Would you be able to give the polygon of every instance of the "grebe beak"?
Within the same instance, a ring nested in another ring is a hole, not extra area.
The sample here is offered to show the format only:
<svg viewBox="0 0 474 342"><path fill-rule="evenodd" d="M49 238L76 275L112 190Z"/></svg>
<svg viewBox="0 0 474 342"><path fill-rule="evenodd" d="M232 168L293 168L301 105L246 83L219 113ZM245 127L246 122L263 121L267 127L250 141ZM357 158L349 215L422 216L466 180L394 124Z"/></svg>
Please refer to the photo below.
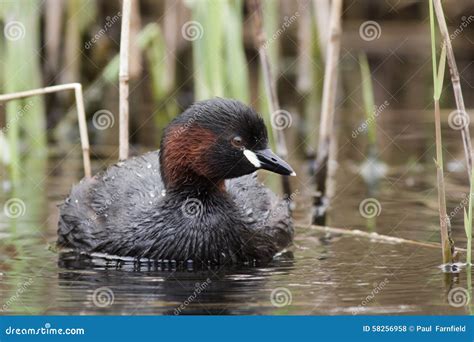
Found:
<svg viewBox="0 0 474 342"><path fill-rule="evenodd" d="M290 165L282 159L275 154L271 149L267 149L255 151L246 150L244 150L244 154L247 158L255 167L259 169L263 169L277 173L282 175L291 176L296 176L296 174Z"/></svg>

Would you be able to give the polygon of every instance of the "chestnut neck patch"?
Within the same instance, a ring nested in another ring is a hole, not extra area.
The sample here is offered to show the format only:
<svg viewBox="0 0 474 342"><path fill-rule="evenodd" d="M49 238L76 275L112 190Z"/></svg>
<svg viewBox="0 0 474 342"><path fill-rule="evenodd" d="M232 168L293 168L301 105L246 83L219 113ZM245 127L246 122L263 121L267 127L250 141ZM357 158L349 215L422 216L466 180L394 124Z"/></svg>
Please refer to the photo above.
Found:
<svg viewBox="0 0 474 342"><path fill-rule="evenodd" d="M215 187L219 189L224 187L224 180L212 180L212 170L213 166L209 163L208 153L211 148L217 141L217 137L210 130L197 126L177 125L168 129L162 143L160 158L162 178L167 189L190 186L197 187Z"/></svg>

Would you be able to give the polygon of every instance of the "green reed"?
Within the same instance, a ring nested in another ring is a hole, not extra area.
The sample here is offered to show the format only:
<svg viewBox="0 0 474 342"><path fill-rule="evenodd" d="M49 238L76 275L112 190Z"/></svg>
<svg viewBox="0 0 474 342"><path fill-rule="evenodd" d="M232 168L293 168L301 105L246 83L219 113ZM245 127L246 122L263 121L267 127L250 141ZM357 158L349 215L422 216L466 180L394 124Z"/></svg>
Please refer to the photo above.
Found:
<svg viewBox="0 0 474 342"><path fill-rule="evenodd" d="M247 63L243 42L243 0L227 0L223 2L224 8L224 17L226 22L224 24L224 41L225 79L224 90L226 96L240 100L245 103L249 103L249 81Z"/></svg>
<svg viewBox="0 0 474 342"><path fill-rule="evenodd" d="M369 144L371 147L371 149L375 149L376 145L376 121L374 115L375 104L372 80L369 66L366 54L360 52L359 57L359 61L362 84L362 90L364 107L365 111L366 121L368 126L367 131Z"/></svg>
<svg viewBox="0 0 474 342"><path fill-rule="evenodd" d="M262 0L263 16L263 27L267 39L266 49L267 49L270 65L272 75L278 75L279 55L279 49L280 45L278 39L268 40L278 29L278 2L270 0ZM262 68L260 68L259 76L259 110L262 114L265 122L268 128L269 143L273 149L276 149L276 141L271 126L272 122L269 103L269 99L266 95L264 74ZM277 187L277 177L270 176L274 187Z"/></svg>
<svg viewBox="0 0 474 342"><path fill-rule="evenodd" d="M203 0L189 2L194 22L185 24L185 33L192 42L194 74L194 88L196 101L218 96L235 98L247 103L249 99L249 87L247 63L245 56L243 40L243 0Z"/></svg>
<svg viewBox="0 0 474 342"><path fill-rule="evenodd" d="M173 101L173 93L175 86L173 81L174 77L171 77L170 72L167 67L166 58L166 53L167 49L165 39L161 29L159 25L155 23L150 23L139 32L138 37L138 47L143 50L150 73L152 93L154 101L158 109L154 116L155 122L160 132L178 112L178 109L175 101Z"/></svg>
<svg viewBox="0 0 474 342"><path fill-rule="evenodd" d="M4 50L2 54L3 61L2 80L2 92L9 93L42 87L40 57L37 52L40 48L40 7L34 2L28 1L26 2L10 2L3 4L0 15L7 33L0 35L1 44ZM5 127L11 156L10 176L14 183L18 183L21 177L21 165L20 158L21 146L23 142L29 151L37 156L43 154L46 148L46 125L44 101L41 97L31 97L31 98L7 102L6 108L7 120Z"/></svg>
<svg viewBox="0 0 474 342"><path fill-rule="evenodd" d="M446 47L443 45L439 65L437 63L435 28L433 6L432 1L429 1L430 25L431 37L433 82L434 90L434 107L436 143L436 159L438 194L438 198L440 223L443 263L447 264L453 262L454 243L451 238L451 230L449 218L447 214L444 175L443 163L442 144L440 110L440 105L439 101L442 92L446 60Z"/></svg>

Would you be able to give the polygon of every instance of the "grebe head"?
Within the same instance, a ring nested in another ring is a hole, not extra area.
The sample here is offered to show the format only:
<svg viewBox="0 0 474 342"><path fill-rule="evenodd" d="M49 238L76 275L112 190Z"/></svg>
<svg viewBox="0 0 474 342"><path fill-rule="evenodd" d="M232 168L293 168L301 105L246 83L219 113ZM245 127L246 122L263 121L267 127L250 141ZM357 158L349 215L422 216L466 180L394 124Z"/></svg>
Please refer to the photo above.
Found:
<svg viewBox="0 0 474 342"><path fill-rule="evenodd" d="M295 175L291 166L271 151L268 147L268 139L267 132L263 119L251 108L236 100L216 98L195 103L179 116L173 120L165 130L161 144L160 161L162 177L166 188L180 187L188 184L195 186L200 183L213 184L220 188L223 188L224 180L249 174L259 169L265 169L283 175Z"/></svg>

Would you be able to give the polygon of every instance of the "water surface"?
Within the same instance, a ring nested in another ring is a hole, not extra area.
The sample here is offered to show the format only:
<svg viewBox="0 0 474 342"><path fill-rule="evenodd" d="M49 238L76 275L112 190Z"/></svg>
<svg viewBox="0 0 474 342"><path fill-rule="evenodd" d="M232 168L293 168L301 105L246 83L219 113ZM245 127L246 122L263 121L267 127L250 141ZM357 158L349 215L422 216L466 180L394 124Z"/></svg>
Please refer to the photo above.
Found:
<svg viewBox="0 0 474 342"><path fill-rule="evenodd" d="M120 262L98 258L93 259L68 255L59 256L52 247L56 238L57 206L81 176L80 149L76 148L50 153L49 158L33 157L23 161L21 185L14 187L3 177L0 204L12 198L21 199L25 205L19 218L10 218L0 211L0 308L3 314L265 314L275 315L296 314L336 315L341 314L469 314L469 306L457 305L449 298L455 288L470 290L465 269L453 274L445 274L440 267L442 253L439 249L407 244L383 243L369 238L323 233L310 227L308 223L311 194L307 179L297 178L292 186L297 190L295 220L297 224L295 246L268 266L232 267L188 270L176 269L171 265L150 263ZM351 121L340 127L339 151L335 179L334 196L328 215L328 226L360 230L426 242L439 242L437 203L434 165L433 124L420 113L418 121L410 117L410 124L380 123L382 131L377 153L386 164L386 173L376 185L368 185L359 174L360 165L366 161L364 138L352 138L349 132L359 123ZM458 246L466 246L462 218L462 202L468 189L459 134L445 126L444 132L446 148L448 212L452 213L453 235ZM366 199L376 199L381 206L376 216L368 218L359 211L360 203ZM96 171L111 161L97 157L93 163ZM298 174L304 174L305 163L300 162Z"/></svg>

